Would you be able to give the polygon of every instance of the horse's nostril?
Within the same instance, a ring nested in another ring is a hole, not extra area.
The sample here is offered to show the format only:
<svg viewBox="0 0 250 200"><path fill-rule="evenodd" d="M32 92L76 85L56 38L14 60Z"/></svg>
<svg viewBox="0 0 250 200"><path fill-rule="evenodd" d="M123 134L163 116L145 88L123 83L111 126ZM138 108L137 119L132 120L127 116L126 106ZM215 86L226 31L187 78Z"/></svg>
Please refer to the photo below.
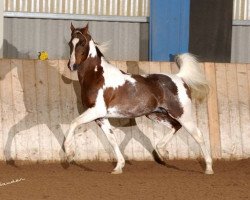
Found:
<svg viewBox="0 0 250 200"><path fill-rule="evenodd" d="M73 66L73 70L76 70L78 66L79 65L75 64Z"/></svg>
<svg viewBox="0 0 250 200"><path fill-rule="evenodd" d="M67 65L70 70L72 71L77 70L77 69L79 65L74 63L73 65L70 61L69 61Z"/></svg>
<svg viewBox="0 0 250 200"><path fill-rule="evenodd" d="M76 67L74 63L73 66L70 62L70 60L67 65L70 70L72 71L76 69Z"/></svg>

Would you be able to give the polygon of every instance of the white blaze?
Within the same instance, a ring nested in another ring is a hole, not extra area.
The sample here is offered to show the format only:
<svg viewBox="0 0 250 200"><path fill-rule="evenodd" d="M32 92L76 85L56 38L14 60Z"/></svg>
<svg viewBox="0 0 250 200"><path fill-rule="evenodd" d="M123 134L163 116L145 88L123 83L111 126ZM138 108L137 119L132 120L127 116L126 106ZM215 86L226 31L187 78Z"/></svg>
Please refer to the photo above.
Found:
<svg viewBox="0 0 250 200"><path fill-rule="evenodd" d="M79 41L79 38L74 38L72 41L73 46L73 50L71 55L70 58L70 69L73 70L73 65L74 65L76 61L75 52L76 45Z"/></svg>

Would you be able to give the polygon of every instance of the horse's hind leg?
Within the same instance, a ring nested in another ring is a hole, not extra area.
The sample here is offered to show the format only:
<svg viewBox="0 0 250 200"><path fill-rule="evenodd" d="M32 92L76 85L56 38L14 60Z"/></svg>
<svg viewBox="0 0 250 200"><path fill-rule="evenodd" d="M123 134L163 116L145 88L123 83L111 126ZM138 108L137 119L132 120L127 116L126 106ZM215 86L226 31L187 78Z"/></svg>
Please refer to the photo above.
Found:
<svg viewBox="0 0 250 200"><path fill-rule="evenodd" d="M208 174L212 174L214 173L212 167L212 159L205 144L205 142L203 136L201 132L198 128L194 122L191 117L184 117L186 118L181 117L179 120L179 121L185 129L189 132L199 145L203 154L203 155L205 159L206 165L206 169L205 173Z"/></svg>
<svg viewBox="0 0 250 200"><path fill-rule="evenodd" d="M109 119L100 118L94 121L98 124L105 134L114 151L118 162L115 168L112 172L112 174L118 174L122 173L122 170L125 164L125 161L123 156L120 150L118 145L114 134L111 128L111 126L108 120Z"/></svg>
<svg viewBox="0 0 250 200"><path fill-rule="evenodd" d="M147 115L148 118L152 120L162 124L166 126L171 129L168 134L164 135L164 136L156 145L156 151L161 160L164 161L167 157L168 159L168 151L166 150L166 146L170 141L175 133L181 128L181 124L176 120L173 118L166 112L167 113L154 113Z"/></svg>

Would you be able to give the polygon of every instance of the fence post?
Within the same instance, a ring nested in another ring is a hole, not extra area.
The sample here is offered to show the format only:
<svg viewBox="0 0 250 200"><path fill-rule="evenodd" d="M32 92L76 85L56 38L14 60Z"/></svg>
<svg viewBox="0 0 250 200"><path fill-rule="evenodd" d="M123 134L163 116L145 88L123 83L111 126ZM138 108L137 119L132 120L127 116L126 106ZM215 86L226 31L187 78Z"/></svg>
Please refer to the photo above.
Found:
<svg viewBox="0 0 250 200"><path fill-rule="evenodd" d="M209 128L210 146L212 157L216 159L221 158L221 147L220 130L219 117L218 113L219 113L218 107L217 96L216 77L216 71L214 63L205 63L205 71L206 77L210 84L210 91L208 95L208 114Z"/></svg>

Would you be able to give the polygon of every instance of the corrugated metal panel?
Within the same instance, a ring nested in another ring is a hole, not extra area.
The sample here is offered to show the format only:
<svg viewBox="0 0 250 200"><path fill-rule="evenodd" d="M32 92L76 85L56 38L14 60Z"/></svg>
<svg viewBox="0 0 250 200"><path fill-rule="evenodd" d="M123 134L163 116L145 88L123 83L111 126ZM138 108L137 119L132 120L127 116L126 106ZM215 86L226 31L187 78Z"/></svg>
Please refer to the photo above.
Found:
<svg viewBox="0 0 250 200"><path fill-rule="evenodd" d="M75 14L96 15L106 15L129 16L149 16L149 0L5 0L5 11L18 12L31 12L54 13L66 13Z"/></svg>
<svg viewBox="0 0 250 200"><path fill-rule="evenodd" d="M249 20L250 18L250 0L234 0L234 8L233 19L236 20Z"/></svg>
<svg viewBox="0 0 250 200"><path fill-rule="evenodd" d="M232 35L232 45L231 58L231 62L244 63L250 63L250 26L233 26Z"/></svg>
<svg viewBox="0 0 250 200"><path fill-rule="evenodd" d="M68 42L70 38L70 24L71 20L53 20L31 19L9 18L4 18L4 50L3 54L4 58L25 58L32 59L37 58L38 52L44 50L48 51L50 59L68 59L69 55L69 51ZM91 21L89 24L91 33L94 39L98 42L110 41L111 43L108 50L105 54L108 59L117 60L140 60L143 56L143 60L147 60L146 56L148 51L147 46L139 44L148 40L148 31L141 33L141 25L148 26L148 23L106 22L101 22ZM87 23L83 21L73 21L73 24L77 27L81 27ZM143 36L139 35L143 34Z"/></svg>

